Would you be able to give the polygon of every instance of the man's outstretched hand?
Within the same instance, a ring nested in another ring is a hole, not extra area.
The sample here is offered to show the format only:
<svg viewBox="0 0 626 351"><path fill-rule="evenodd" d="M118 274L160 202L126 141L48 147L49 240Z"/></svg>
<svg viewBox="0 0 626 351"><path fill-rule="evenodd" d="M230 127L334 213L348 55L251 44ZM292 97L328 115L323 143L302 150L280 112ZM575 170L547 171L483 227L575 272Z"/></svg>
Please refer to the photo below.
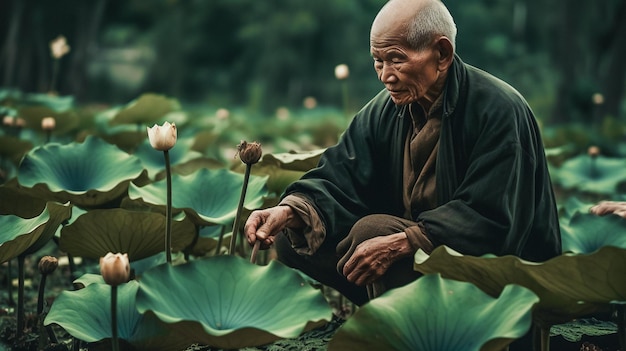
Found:
<svg viewBox="0 0 626 351"><path fill-rule="evenodd" d="M281 232L286 228L290 228L294 229L303 227L304 223L297 214L295 214L292 208L288 206L276 206L266 209L253 211L248 218L244 227L244 232L246 236L247 240L250 245L254 245L257 241L261 241L261 249L267 249L273 244L275 235Z"/></svg>
<svg viewBox="0 0 626 351"><path fill-rule="evenodd" d="M626 202L622 201L603 201L590 208L590 213L597 215L602 216L610 214L614 214L626 219Z"/></svg>

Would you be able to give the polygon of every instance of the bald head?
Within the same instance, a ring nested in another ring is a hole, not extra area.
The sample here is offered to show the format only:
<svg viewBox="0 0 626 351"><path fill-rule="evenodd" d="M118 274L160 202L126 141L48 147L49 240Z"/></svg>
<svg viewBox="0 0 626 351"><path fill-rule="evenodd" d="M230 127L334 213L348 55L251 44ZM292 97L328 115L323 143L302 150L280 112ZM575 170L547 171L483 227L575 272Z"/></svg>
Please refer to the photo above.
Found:
<svg viewBox="0 0 626 351"><path fill-rule="evenodd" d="M448 38L454 47L456 34L456 26L453 19L445 5L439 0L390 0L384 5L375 18L371 28L370 38L371 42L375 41L390 35L396 38L400 38L410 47L417 50L421 49L428 45L433 38L437 36L444 36Z"/></svg>

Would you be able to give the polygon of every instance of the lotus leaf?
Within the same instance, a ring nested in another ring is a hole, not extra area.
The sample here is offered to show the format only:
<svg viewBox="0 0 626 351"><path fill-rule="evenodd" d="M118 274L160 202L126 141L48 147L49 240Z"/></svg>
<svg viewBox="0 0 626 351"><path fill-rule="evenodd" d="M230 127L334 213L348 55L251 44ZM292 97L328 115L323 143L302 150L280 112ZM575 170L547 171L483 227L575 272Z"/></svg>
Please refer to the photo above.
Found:
<svg viewBox="0 0 626 351"><path fill-rule="evenodd" d="M491 297L472 284L443 278L438 274L428 274L409 284L389 291L360 308L357 312L340 327L328 345L328 350L410 350L433 351L443 350L450 351L501 351L514 340L525 335L530 328L532 320L531 315L532 308L539 299L532 291L517 285L506 285L498 298Z"/></svg>
<svg viewBox="0 0 626 351"><path fill-rule="evenodd" d="M10 159L17 166L23 155L33 148L33 143L13 136L4 135L0 135L0 157Z"/></svg>
<svg viewBox="0 0 626 351"><path fill-rule="evenodd" d="M259 176L268 176L267 185L269 192L276 194L282 194L286 187L295 181L301 178L304 173L316 166L324 149L321 149L312 151L300 153L285 153L267 154L263 155L261 161L252 168L252 174ZM239 172L243 172L245 165L241 164L234 168Z"/></svg>
<svg viewBox="0 0 626 351"><path fill-rule="evenodd" d="M33 149L25 156L20 165L18 173L18 182L25 187L36 187L41 192L51 191L59 202L69 201L80 206L96 206L112 200L122 195L126 190L131 180L137 178L143 171L140 161L134 156L128 154L96 137L90 136L85 139L84 143L73 143L66 145L54 143Z"/></svg>
<svg viewBox="0 0 626 351"><path fill-rule="evenodd" d="M129 259L133 261L145 258L164 251L165 247L164 241L165 229L165 216L159 213L132 211L121 209L101 209L87 212L80 216L71 224L62 229L59 245L62 250L73 255L97 259L104 256L109 252L119 252L128 253ZM186 216L178 219L174 218L172 225L172 251L180 251L192 243L196 235L196 228Z"/></svg>
<svg viewBox="0 0 626 351"><path fill-rule="evenodd" d="M50 219L50 214L46 206L39 216L28 219L13 215L0 215L0 263L3 263L20 255L25 252L28 248L37 243L46 228L46 224Z"/></svg>
<svg viewBox="0 0 626 351"><path fill-rule="evenodd" d="M577 189L584 192L609 195L615 193L619 184L626 181L626 175L623 171L626 167L626 159L620 158L612 158L601 156L592 157L587 155L580 155L564 162L555 172L555 181L567 189Z"/></svg>
<svg viewBox="0 0 626 351"><path fill-rule="evenodd" d="M46 205L46 200L33 195L31 189L20 188L17 182L11 181L0 186L0 207L0 214L10 214L25 218L31 218L40 214Z"/></svg>
<svg viewBox="0 0 626 351"><path fill-rule="evenodd" d="M213 170L203 169L195 173L187 176L172 174L172 207L179 209L184 209L187 214L191 216L197 225L209 225L214 224L231 225L234 220L243 183L243 175L223 169ZM142 187L131 184L129 188L129 197L134 200L140 199L144 202L160 206L165 206L166 198L166 181L162 180ZM248 185L244 206L248 208L254 208L263 203L263 198L267 193L265 186L268 177L251 176Z"/></svg>
<svg viewBox="0 0 626 351"><path fill-rule="evenodd" d="M71 109L73 106L75 101L74 96L68 95L64 96L60 96L55 94L41 93L27 93L17 95L24 105L28 105L37 106L43 106L51 109L55 111L65 111Z"/></svg>
<svg viewBox="0 0 626 351"><path fill-rule="evenodd" d="M463 255L446 246L440 246L433 251L430 256L419 250L415 255L414 269L425 274L440 273L443 277L473 283L491 296L498 296L505 285L512 284L521 285L533 291L540 299L534 311L534 317L539 326L545 327L566 322L578 317L595 313L607 308L612 301L626 301L626 282L623 278L626 274L626 250L610 246L606 246L590 254L562 255L541 263L529 262L514 256L497 257L492 255L486 255L479 257Z"/></svg>
<svg viewBox="0 0 626 351"><path fill-rule="evenodd" d="M23 252L26 254L32 254L34 253L49 243L56 233L58 228L71 217L73 206L68 203L64 204L60 204L55 202L47 202L46 209L48 210L50 217L45 226L43 231L36 241L28 249Z"/></svg>
<svg viewBox="0 0 626 351"><path fill-rule="evenodd" d="M150 144L147 138L144 143L143 142L133 154L140 159L144 167L148 172L148 176L152 179L154 179L157 173L165 169L165 162L163 152L155 150ZM169 150L170 164L172 166L179 164L198 158L202 157L202 153L190 150L193 139L179 139L171 150Z"/></svg>
<svg viewBox="0 0 626 351"><path fill-rule="evenodd" d="M176 99L172 99L161 95L147 93L142 95L137 99L132 101L124 108L119 111L111 121L111 125L128 124L150 124L155 123L161 119L167 114L173 111L180 109L180 105Z"/></svg>
<svg viewBox="0 0 626 351"><path fill-rule="evenodd" d="M572 217L566 224L561 223L562 243L563 251L577 253L591 253L599 249L604 246L613 246L626 249L626 220L616 215L599 216L587 213L576 213Z"/></svg>
<svg viewBox="0 0 626 351"><path fill-rule="evenodd" d="M44 106L27 106L29 107L24 107L19 110L19 116L25 119L27 128L42 132L41 123L42 119L46 117L51 117L55 118L56 125L54 131L55 134L63 134L72 130L78 126L79 122L78 114L71 110L60 112Z"/></svg>
<svg viewBox="0 0 626 351"><path fill-rule="evenodd" d="M162 265L145 272L137 296L137 308L142 314L149 311L193 342L228 349L267 344L278 339L295 337L304 331L318 326L331 318L332 311L321 293L309 285L293 270L276 261L272 261L266 266L254 265L237 256L217 256L188 262L181 265Z"/></svg>
<svg viewBox="0 0 626 351"><path fill-rule="evenodd" d="M321 155L326 150L324 149L311 150L313 151L294 153L296 152L282 153L268 154L263 157L263 162L274 164L279 164L281 168L291 170L305 172L315 167L316 167Z"/></svg>
<svg viewBox="0 0 626 351"><path fill-rule="evenodd" d="M57 324L74 337L87 342L94 342L111 338L111 286L104 284L100 284L93 278L87 278L88 282L84 288L74 291L64 291L57 296L50 309L44 321L44 325ZM165 325L154 318L143 316L138 313L135 304L135 298L139 285L137 281L132 280L129 282L118 286L117 314L118 318L118 336L131 343L139 350L162 351L179 351L190 344L186 341L168 331Z"/></svg>
<svg viewBox="0 0 626 351"><path fill-rule="evenodd" d="M102 139L109 143L118 147L122 150L129 152L131 152L139 145L146 140L147 136L146 131L142 129L143 130L137 131L124 131L116 133L101 135Z"/></svg>
<svg viewBox="0 0 626 351"><path fill-rule="evenodd" d="M568 197L564 204L561 205L559 209L559 218L560 222L567 221L571 219L574 214L579 213L589 213L590 209L594 204L583 201L574 196L572 197Z"/></svg>

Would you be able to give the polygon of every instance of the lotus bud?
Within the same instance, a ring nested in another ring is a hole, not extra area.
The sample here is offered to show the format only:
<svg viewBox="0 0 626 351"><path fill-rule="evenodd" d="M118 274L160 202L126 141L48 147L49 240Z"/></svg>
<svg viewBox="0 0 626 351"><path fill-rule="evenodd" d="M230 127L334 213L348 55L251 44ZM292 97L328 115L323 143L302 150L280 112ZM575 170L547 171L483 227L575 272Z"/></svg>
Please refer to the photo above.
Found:
<svg viewBox="0 0 626 351"><path fill-rule="evenodd" d="M174 147L176 143L177 139L177 131L175 123L170 124L169 122L165 122L162 127L156 124L151 128L147 128L148 135L151 146L155 149L161 151L167 151Z"/></svg>
<svg viewBox="0 0 626 351"><path fill-rule="evenodd" d="M223 108L219 108L216 112L215 114L218 120L228 120L230 115L230 111L227 109Z"/></svg>
<svg viewBox="0 0 626 351"><path fill-rule="evenodd" d="M308 96L303 101L303 106L307 109L314 109L317 105L317 100L314 98L316 97Z"/></svg>
<svg viewBox="0 0 626 351"><path fill-rule="evenodd" d="M335 75L336 79L341 80L347 79L349 75L349 67L345 64L340 64L335 67Z"/></svg>
<svg viewBox="0 0 626 351"><path fill-rule="evenodd" d="M39 271L43 275L49 274L55 271L58 266L58 260L56 257L50 256L45 256L40 259L38 266Z"/></svg>
<svg viewBox="0 0 626 351"><path fill-rule="evenodd" d="M596 93L592 95L592 102L596 105L600 105L604 103L604 96L600 93Z"/></svg>
<svg viewBox="0 0 626 351"><path fill-rule="evenodd" d="M25 127L26 125L26 120L24 118L18 117L14 119L14 125L19 128Z"/></svg>
<svg viewBox="0 0 626 351"><path fill-rule="evenodd" d="M116 286L128 282L130 275L130 266L128 256L126 253L122 254L120 253L114 254L110 252L105 255L106 256L100 258L99 262L100 266L101 274L106 283L112 286Z"/></svg>
<svg viewBox="0 0 626 351"><path fill-rule="evenodd" d="M50 42L50 47L51 53L53 58L58 59L70 52L70 48L68 44L67 46L67 41L65 37L61 35L56 38Z"/></svg>
<svg viewBox="0 0 626 351"><path fill-rule="evenodd" d="M262 155L262 149L260 143L256 142L249 143L245 141L241 141L241 143L237 147L239 157L243 163L248 165L252 165L258 162Z"/></svg>
<svg viewBox="0 0 626 351"><path fill-rule="evenodd" d="M12 126L14 123L15 118L14 117L9 115L4 115L2 121L3 125L10 126Z"/></svg>
<svg viewBox="0 0 626 351"><path fill-rule="evenodd" d="M588 149L588 155L593 158L594 158L600 155L600 148L596 146L590 146Z"/></svg>
<svg viewBox="0 0 626 351"><path fill-rule="evenodd" d="M44 117L41 121L41 129L47 131L55 129L56 125L56 121L54 117Z"/></svg>

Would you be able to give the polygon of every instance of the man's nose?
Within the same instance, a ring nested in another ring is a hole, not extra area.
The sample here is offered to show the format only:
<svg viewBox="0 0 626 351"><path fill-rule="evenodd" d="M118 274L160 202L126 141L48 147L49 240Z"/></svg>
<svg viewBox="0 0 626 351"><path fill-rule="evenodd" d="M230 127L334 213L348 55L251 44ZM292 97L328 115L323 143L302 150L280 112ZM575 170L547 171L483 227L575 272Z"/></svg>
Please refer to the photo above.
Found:
<svg viewBox="0 0 626 351"><path fill-rule="evenodd" d="M394 68L389 64L385 63L384 62L382 69L381 69L379 78L382 83L393 83L397 81L397 77L396 77Z"/></svg>

